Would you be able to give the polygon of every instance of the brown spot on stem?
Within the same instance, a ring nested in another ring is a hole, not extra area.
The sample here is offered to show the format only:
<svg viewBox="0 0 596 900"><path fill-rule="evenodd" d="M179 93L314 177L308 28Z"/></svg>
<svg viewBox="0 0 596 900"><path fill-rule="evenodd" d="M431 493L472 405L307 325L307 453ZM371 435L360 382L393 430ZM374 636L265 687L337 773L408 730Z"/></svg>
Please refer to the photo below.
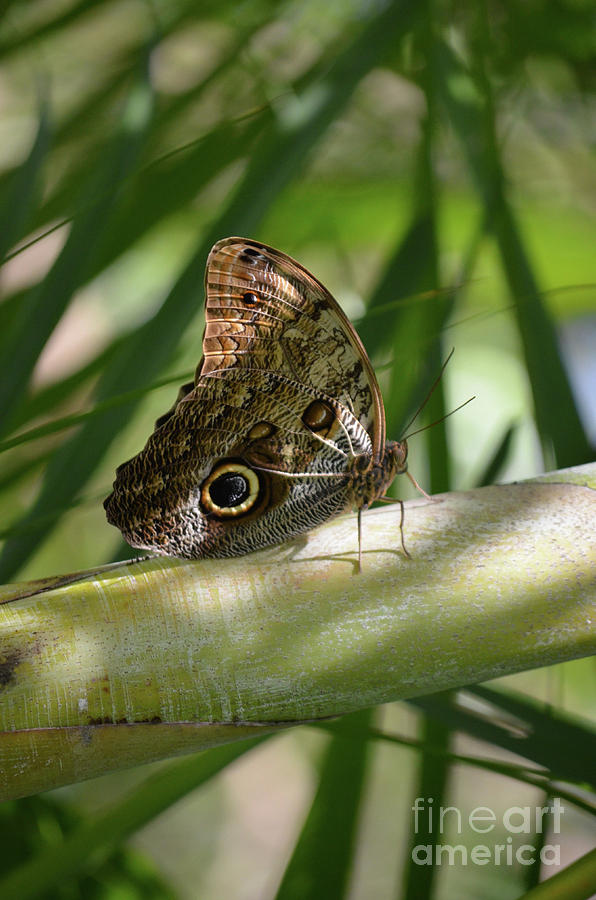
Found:
<svg viewBox="0 0 596 900"><path fill-rule="evenodd" d="M16 650L9 651L0 663L0 687L4 687L15 681L15 671L21 660L23 655L22 651L15 649Z"/></svg>

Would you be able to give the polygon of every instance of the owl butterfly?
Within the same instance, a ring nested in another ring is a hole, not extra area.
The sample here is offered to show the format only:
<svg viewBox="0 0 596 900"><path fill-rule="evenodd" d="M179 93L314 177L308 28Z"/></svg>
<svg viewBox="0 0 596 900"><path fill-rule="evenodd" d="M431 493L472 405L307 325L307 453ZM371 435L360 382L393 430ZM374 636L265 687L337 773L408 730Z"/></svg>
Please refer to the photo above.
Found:
<svg viewBox="0 0 596 900"><path fill-rule="evenodd" d="M360 512L382 496L397 474L406 472L407 441L386 441L384 408L377 380L360 339L335 299L313 275L286 254L251 240L231 236L214 244L206 265L206 321L202 356L194 381L183 386L173 407L159 419L142 452L118 468L112 494L104 502L108 521L119 528L130 545L160 554L188 558L238 556L297 536L350 509Z"/></svg>

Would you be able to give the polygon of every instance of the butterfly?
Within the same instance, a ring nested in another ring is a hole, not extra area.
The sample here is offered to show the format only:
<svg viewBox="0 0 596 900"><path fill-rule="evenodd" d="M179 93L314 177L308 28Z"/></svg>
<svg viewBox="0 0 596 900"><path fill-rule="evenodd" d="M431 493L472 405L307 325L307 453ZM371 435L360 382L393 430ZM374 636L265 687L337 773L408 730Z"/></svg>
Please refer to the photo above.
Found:
<svg viewBox="0 0 596 900"><path fill-rule="evenodd" d="M158 554L184 558L227 557L242 555L307 532L336 515L354 509L358 510L359 560L361 543L360 513L376 500L382 498L396 475L407 471L407 441L386 441L384 405L374 371L356 331L331 293L306 269L283 252L252 240L232 236L214 244L206 264L204 351L193 382L183 385L172 408L158 419L143 451L117 469L113 490L104 503L108 521L119 528L130 545Z"/></svg>

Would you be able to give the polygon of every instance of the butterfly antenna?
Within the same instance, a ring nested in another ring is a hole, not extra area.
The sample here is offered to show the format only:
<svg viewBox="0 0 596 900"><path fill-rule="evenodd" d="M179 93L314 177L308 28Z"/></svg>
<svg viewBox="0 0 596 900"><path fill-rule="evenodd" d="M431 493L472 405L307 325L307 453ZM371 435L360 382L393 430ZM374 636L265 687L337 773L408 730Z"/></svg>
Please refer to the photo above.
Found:
<svg viewBox="0 0 596 900"><path fill-rule="evenodd" d="M406 435L402 440L407 440L414 435L424 431L440 423L448 418L455 413L460 410L471 402L476 398L474 395L454 409L436 420ZM410 478L412 477L407 473Z"/></svg>
<svg viewBox="0 0 596 900"><path fill-rule="evenodd" d="M418 408L404 430L407 431L422 411L429 401L433 393L440 381L447 365L451 359L456 349L452 348L441 368L425 398L422 403Z"/></svg>

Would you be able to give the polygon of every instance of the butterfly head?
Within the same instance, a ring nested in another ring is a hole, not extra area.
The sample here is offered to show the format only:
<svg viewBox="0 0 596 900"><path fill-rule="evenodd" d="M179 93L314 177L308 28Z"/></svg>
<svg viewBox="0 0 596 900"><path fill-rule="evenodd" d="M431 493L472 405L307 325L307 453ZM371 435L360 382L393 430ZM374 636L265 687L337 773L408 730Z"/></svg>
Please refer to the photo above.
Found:
<svg viewBox="0 0 596 900"><path fill-rule="evenodd" d="M406 441L386 441L383 456L376 464L368 454L363 454L355 458L353 465L353 488L355 500L354 505L358 508L365 508L384 495L386 491L396 476L407 471L407 454L408 450Z"/></svg>
<svg viewBox="0 0 596 900"><path fill-rule="evenodd" d="M392 473L391 478L395 477L395 475L407 472L408 466L407 460L408 450L407 440L400 441L387 441L385 447L385 467Z"/></svg>

